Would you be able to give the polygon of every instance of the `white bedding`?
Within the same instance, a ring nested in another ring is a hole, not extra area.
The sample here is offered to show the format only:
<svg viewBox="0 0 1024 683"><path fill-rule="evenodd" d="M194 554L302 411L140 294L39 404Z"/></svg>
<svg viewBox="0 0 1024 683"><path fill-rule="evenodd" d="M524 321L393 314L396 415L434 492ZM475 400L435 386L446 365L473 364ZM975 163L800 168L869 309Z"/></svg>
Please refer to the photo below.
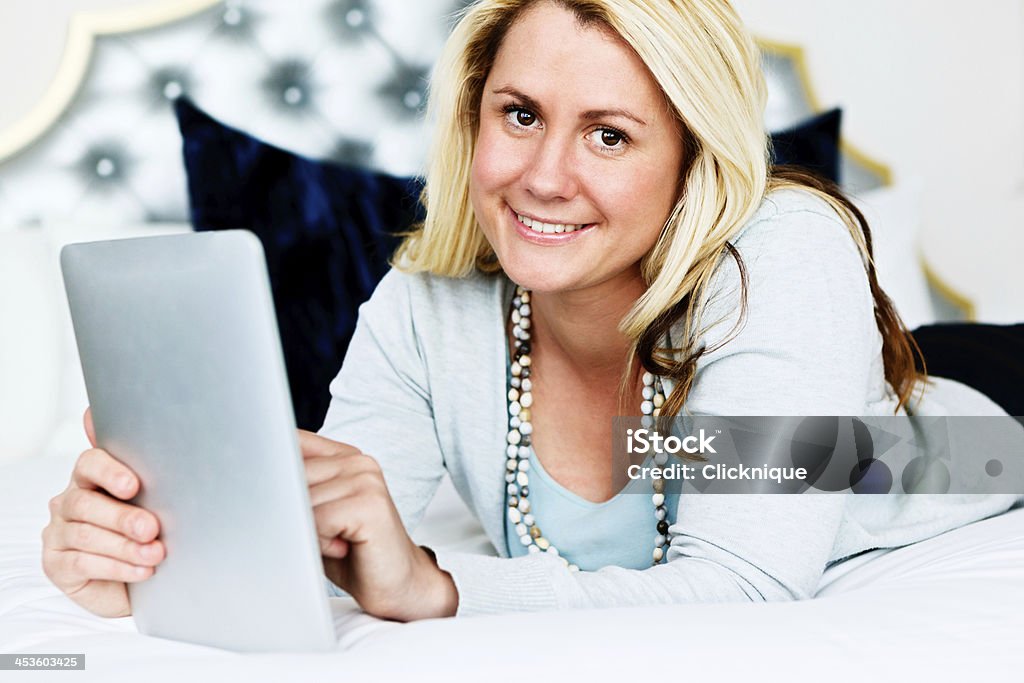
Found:
<svg viewBox="0 0 1024 683"><path fill-rule="evenodd" d="M0 680L122 680L173 681L394 680L400 675L422 680L509 680L578 677L600 680L636 680L674 674L689 680L896 680L1022 681L1024 672L1024 508L900 550L870 553L825 574L818 598L800 603L691 605L599 611L583 611L427 621L406 625L380 621L362 614L347 600L332 599L340 637L337 652L325 655L243 655L142 636L136 632L131 619L105 620L92 616L63 597L43 576L40 565L40 532L47 518L46 500L63 488L73 462L68 456L49 456L0 467L0 652L85 653L85 673L0 674ZM418 541L481 550L487 542L449 487L433 505Z"/></svg>

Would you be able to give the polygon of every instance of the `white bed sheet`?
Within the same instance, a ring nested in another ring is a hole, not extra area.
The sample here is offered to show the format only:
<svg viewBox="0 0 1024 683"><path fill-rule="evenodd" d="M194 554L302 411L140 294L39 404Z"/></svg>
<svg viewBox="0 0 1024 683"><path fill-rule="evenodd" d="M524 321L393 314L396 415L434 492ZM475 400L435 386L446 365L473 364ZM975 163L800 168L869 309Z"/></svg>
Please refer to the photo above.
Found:
<svg viewBox="0 0 1024 683"><path fill-rule="evenodd" d="M31 680L137 681L143 674L146 681L386 681L408 676L421 680L499 680L587 678L594 680L623 680L676 675L694 680L941 680L1024 681L1024 508L903 549L870 553L827 573L817 599L795 603L691 605L597 611L574 611L426 621L407 625L381 621L360 613L350 600L331 599L340 637L337 652L317 655L295 654L243 655L138 635L131 619L104 620L79 609L47 581L40 567L40 532L47 519L46 501L64 487L72 462L68 457L49 457L0 467L0 652L85 653L86 672L31 673ZM433 507L420 540L467 549L484 549L486 540L449 487ZM27 674L0 673L0 680L26 680Z"/></svg>

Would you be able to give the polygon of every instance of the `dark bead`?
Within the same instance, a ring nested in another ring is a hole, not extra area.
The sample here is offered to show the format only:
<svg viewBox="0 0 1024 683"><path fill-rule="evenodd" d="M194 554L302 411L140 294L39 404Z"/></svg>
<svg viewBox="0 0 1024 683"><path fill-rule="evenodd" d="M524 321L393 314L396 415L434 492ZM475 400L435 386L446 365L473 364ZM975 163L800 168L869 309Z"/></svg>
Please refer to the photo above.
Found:
<svg viewBox="0 0 1024 683"><path fill-rule="evenodd" d="M529 496L529 490L528 486L522 486L520 490L521 495L525 498Z"/></svg>
<svg viewBox="0 0 1024 683"><path fill-rule="evenodd" d="M530 346L529 342L521 341L523 342L517 342L517 347L520 353L525 354L529 354L531 350L531 346Z"/></svg>
<svg viewBox="0 0 1024 683"><path fill-rule="evenodd" d="M666 520L662 520L657 523L657 530L660 535L666 535L668 531L669 525Z"/></svg>
<svg viewBox="0 0 1024 683"><path fill-rule="evenodd" d="M521 437L521 440L519 445L529 447L531 444L531 436L529 435L525 435Z"/></svg>
<svg viewBox="0 0 1024 683"><path fill-rule="evenodd" d="M520 377L521 379L525 379L529 377L530 375L530 366L525 366L527 367L523 367L521 373Z"/></svg>

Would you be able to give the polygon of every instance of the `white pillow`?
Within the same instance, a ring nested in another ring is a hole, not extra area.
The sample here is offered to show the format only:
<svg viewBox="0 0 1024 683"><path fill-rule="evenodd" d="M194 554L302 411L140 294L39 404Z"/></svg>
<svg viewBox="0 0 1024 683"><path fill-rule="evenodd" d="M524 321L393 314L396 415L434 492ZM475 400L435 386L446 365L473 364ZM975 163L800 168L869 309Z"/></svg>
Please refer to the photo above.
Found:
<svg viewBox="0 0 1024 683"><path fill-rule="evenodd" d="M61 379L61 334L59 311L60 293L48 271L50 248L41 228L0 230L0 461L16 459L37 453L58 419Z"/></svg>
<svg viewBox="0 0 1024 683"><path fill-rule="evenodd" d="M864 214L871 231L875 264L879 285L893 301L898 312L909 329L935 322L937 315L930 297L919 246L921 223L921 184L917 182L907 182L872 190L854 198L854 202Z"/></svg>

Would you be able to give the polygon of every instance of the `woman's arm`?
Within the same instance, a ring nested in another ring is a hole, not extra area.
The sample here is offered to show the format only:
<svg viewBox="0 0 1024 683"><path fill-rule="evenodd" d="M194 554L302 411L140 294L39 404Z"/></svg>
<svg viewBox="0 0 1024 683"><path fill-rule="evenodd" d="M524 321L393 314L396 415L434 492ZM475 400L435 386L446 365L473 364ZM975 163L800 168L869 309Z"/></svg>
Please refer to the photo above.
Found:
<svg viewBox="0 0 1024 683"><path fill-rule="evenodd" d="M726 346L702 358L686 408L696 415L860 415L873 387L872 366L880 341L873 315L873 305L860 255L844 224L823 204L801 200L799 209L780 213L749 227L735 244L743 256L749 279L747 320L741 331ZM568 572L558 558L538 554L507 560L438 551L437 564L452 575L459 594L459 615L521 610L629 606L695 602L795 600L812 596L837 539L847 498L843 495L682 495L665 564L641 571L610 567L594 572ZM731 259L726 260L712 287L715 293L703 321L704 327L719 320L706 337L708 348L730 333L739 315L739 273Z"/></svg>

